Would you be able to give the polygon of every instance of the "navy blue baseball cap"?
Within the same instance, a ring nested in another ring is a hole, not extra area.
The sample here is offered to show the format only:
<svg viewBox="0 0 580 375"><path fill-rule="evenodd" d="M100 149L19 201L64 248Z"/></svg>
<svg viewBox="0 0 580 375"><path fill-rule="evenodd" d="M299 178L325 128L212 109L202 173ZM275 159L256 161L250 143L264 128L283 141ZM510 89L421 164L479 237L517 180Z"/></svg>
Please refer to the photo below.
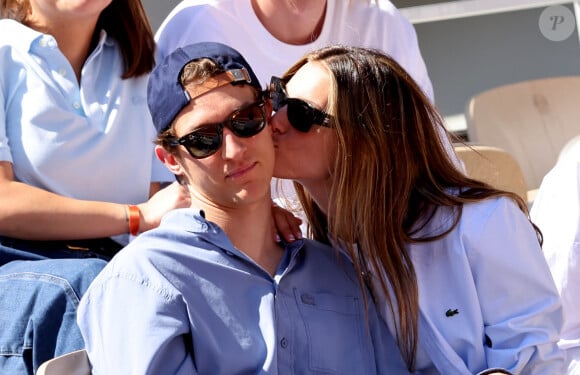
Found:
<svg viewBox="0 0 580 375"><path fill-rule="evenodd" d="M249 84L261 91L262 89L258 79L248 63L238 51L224 44L212 42L204 42L189 45L175 50L156 66L149 77L147 95L148 106L156 129L159 134L167 129L181 110L193 99L207 92L227 84ZM179 79L185 65L192 61L203 58L210 59L220 66L224 72L218 75L220 80L197 85L192 96L181 84Z"/></svg>

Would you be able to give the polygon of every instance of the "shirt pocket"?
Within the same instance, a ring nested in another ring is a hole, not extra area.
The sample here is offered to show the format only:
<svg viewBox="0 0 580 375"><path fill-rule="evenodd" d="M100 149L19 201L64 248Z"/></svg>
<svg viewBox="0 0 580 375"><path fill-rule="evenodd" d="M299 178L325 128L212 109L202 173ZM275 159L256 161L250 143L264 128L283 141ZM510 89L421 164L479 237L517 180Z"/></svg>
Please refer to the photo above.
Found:
<svg viewBox="0 0 580 375"><path fill-rule="evenodd" d="M294 289L295 298L304 324L308 342L309 366L313 372L336 374L362 374L368 372L363 369L374 359L368 355L372 352L368 344L370 340L364 315L364 303L358 296L354 296L326 293L318 293L306 292Z"/></svg>

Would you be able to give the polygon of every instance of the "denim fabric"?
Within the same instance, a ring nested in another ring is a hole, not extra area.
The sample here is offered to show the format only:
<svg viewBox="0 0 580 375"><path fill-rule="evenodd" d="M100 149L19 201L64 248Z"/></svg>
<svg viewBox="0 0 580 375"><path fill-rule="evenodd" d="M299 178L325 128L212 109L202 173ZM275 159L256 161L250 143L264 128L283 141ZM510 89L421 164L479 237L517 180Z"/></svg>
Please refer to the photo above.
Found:
<svg viewBox="0 0 580 375"><path fill-rule="evenodd" d="M34 374L41 363L56 356L84 348L84 344L76 320L76 312L80 298L91 282L107 263L100 259L48 259L46 260L20 261L10 262L0 267L0 375L13 375Z"/></svg>
<svg viewBox="0 0 580 375"><path fill-rule="evenodd" d="M9 238L0 236L0 266L15 260L38 260L62 258L100 258L108 261L123 246L110 239L94 239L82 241L28 241ZM109 246L102 251L84 251L70 249L66 245L67 243L76 244L80 247L86 243L89 248L95 247L94 242L104 243L103 247Z"/></svg>

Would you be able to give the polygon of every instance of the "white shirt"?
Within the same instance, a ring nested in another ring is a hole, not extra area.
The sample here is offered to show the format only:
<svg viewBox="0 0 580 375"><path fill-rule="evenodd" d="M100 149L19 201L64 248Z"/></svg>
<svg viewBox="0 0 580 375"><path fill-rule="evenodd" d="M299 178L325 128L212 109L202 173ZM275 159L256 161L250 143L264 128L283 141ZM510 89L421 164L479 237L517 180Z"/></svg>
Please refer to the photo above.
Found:
<svg viewBox="0 0 580 375"><path fill-rule="evenodd" d="M0 64L2 72L0 76L0 160L12 162L15 180L64 196L82 199L122 203L140 203L148 199L151 181L171 181L172 177L154 155L154 138L156 134L146 103L147 76L122 80L121 75L124 69L120 51L115 41L102 32L98 44L83 66L79 85L71 65L59 49L56 41L52 36L38 32L10 19L1 19L0 24Z"/></svg>
<svg viewBox="0 0 580 375"><path fill-rule="evenodd" d="M565 147L566 153L562 154L554 168L544 177L537 196L532 207L531 214L532 219L542 232L544 240L543 251L549 265L557 287L561 294L564 313L564 324L560 344L562 348L566 350L569 363L568 374L580 374L580 137L577 137Z"/></svg>
<svg viewBox="0 0 580 375"><path fill-rule="evenodd" d="M415 31L412 25L394 6L390 1L380 0L376 2L337 0L328 0L324 22L319 37L311 43L300 45L291 45L280 41L271 35L264 27L256 15L249 0L184 0L175 7L161 25L156 35L160 55L162 59L176 48L197 42L211 41L224 43L236 49L245 57L265 88L269 84L271 75L281 76L290 66L306 53L325 46L338 43L382 50L399 62L419 84L428 96L433 100L433 90L424 62L420 53Z"/></svg>
<svg viewBox="0 0 580 375"><path fill-rule="evenodd" d="M465 205L458 225L442 239L433 242L412 244L408 247L418 279L420 316L419 321L419 346L416 369L423 375L440 374L475 374L487 368L504 368L515 374L553 375L562 373L564 354L557 345L562 322L561 302L535 233L526 217L511 200L503 197ZM448 209L440 209L417 237L436 234L449 227L452 218ZM392 317L385 301L376 305L385 307L382 313L393 331Z"/></svg>

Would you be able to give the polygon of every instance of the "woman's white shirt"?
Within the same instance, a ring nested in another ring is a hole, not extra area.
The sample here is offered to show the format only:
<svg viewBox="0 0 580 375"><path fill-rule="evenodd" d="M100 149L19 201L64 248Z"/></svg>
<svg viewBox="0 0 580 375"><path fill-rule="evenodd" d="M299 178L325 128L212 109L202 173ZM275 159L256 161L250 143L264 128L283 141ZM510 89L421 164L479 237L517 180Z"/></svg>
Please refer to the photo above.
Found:
<svg viewBox="0 0 580 375"><path fill-rule="evenodd" d="M562 309L560 299L533 228L526 217L511 200L502 197L465 205L458 225L442 239L426 243L415 243L408 246L418 279L420 312L417 369L421 374L453 373L458 374L475 374L487 368L504 368L515 374L561 374L565 356L557 345L562 322ZM440 209L417 237L436 234L449 227L452 218L450 209ZM383 306L382 314L393 331L394 327L392 316L385 300L377 306ZM381 290L375 285L374 290Z"/></svg>

